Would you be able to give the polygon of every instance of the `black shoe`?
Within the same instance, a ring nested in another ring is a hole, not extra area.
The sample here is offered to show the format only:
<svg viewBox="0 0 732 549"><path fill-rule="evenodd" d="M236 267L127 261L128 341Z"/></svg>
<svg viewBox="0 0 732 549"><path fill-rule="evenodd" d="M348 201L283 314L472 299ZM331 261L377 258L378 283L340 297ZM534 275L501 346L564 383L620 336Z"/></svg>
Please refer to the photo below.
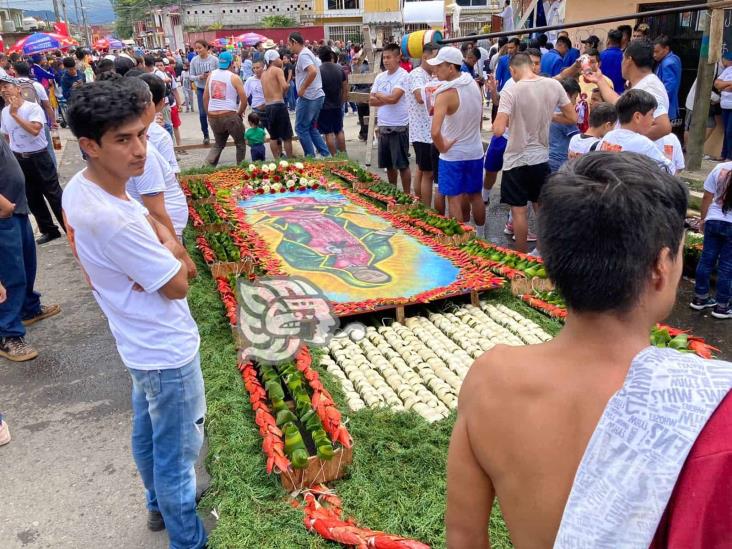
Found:
<svg viewBox="0 0 732 549"><path fill-rule="evenodd" d="M148 511L147 524L148 529L155 532L161 531L166 528L162 514L158 511Z"/></svg>
<svg viewBox="0 0 732 549"><path fill-rule="evenodd" d="M42 245L51 241L57 239L61 237L61 235L58 231L57 233L45 233L40 236L36 241L37 245Z"/></svg>
<svg viewBox="0 0 732 549"><path fill-rule="evenodd" d="M210 139L207 137L206 136L203 140L203 145L209 145L210 143Z"/></svg>

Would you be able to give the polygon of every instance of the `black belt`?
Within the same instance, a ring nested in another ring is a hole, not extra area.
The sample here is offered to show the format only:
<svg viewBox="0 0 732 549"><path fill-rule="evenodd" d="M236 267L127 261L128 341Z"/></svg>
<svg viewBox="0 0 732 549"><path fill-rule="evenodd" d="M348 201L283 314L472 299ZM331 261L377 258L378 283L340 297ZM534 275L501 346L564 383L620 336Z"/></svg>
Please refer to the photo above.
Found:
<svg viewBox="0 0 732 549"><path fill-rule="evenodd" d="M16 156L16 157L23 158L27 158L49 152L46 150L48 149L42 149L37 151L31 152L17 152L13 151Z"/></svg>

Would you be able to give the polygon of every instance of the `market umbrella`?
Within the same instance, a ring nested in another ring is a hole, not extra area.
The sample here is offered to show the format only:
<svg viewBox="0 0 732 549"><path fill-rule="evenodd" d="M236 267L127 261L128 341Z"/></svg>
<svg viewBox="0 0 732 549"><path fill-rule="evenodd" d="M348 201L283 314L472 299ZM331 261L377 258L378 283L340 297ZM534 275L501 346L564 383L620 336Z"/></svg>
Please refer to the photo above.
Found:
<svg viewBox="0 0 732 549"><path fill-rule="evenodd" d="M34 33L28 37L22 47L22 53L28 55L61 48L62 42L56 38L46 33Z"/></svg>
<svg viewBox="0 0 732 549"><path fill-rule="evenodd" d="M104 38L100 38L93 45L94 49L100 50L104 50L109 49L110 45L109 41L108 40Z"/></svg>
<svg viewBox="0 0 732 549"><path fill-rule="evenodd" d="M77 41L71 37L51 32L46 33L37 33L25 37L17 42L10 48L9 53L19 52L26 53L23 48L35 34L43 34L57 40L60 44L57 49L66 49L73 45L78 45ZM40 53L39 51L29 52L30 53ZM56 49L52 47L51 49Z"/></svg>
<svg viewBox="0 0 732 549"><path fill-rule="evenodd" d="M117 38L110 36L109 35L106 39L108 43L110 48L115 49L124 49L125 45L122 41Z"/></svg>
<svg viewBox="0 0 732 549"><path fill-rule="evenodd" d="M259 42L265 42L268 38L260 34L252 32L248 32L234 37L234 41L243 43L246 46L252 46Z"/></svg>

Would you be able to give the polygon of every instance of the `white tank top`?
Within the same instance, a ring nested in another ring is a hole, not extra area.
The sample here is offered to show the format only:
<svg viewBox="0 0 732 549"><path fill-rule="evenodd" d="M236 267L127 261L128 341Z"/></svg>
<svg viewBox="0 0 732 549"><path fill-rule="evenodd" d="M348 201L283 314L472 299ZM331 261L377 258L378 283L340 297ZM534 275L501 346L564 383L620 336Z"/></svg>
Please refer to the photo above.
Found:
<svg viewBox="0 0 732 549"><path fill-rule="evenodd" d="M447 161L462 161L479 159L483 157L483 148L480 130L480 126L482 114L482 95L476 83L454 88L457 92L459 97L459 107L453 115L446 115L442 125L441 131L445 140L457 140L447 152L440 154L440 158Z"/></svg>
<svg viewBox="0 0 732 549"><path fill-rule="evenodd" d="M233 75L230 71L218 69L211 73L209 84L209 99L208 112L225 111L237 111L238 107L237 100L238 94L231 81Z"/></svg>

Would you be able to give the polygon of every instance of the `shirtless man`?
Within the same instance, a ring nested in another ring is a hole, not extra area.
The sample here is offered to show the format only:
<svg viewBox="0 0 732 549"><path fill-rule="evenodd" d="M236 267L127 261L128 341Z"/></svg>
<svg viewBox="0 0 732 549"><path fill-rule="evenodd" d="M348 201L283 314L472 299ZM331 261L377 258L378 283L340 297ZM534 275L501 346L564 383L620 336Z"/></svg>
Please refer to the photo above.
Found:
<svg viewBox="0 0 732 549"><path fill-rule="evenodd" d="M732 503L732 475L722 475L732 450L732 365L649 345L649 332L672 311L681 274L687 191L681 181L657 168L655 162L634 153L595 153L565 164L543 189L539 231L546 270L567 302L569 314L562 332L549 343L521 347L497 346L476 360L463 383L448 458L447 544L450 549L489 548L488 523L494 501L497 497L515 547L721 547L729 537L728 511ZM706 388L678 393L678 386ZM700 414L690 421L688 409Z"/></svg>
<svg viewBox="0 0 732 549"><path fill-rule="evenodd" d="M293 132L287 107L284 101L284 96L289 88L282 69L283 63L278 52L272 49L265 52L264 57L266 68L261 77L261 84L266 105L265 109L267 122L267 129L270 135L270 147L274 158L279 159L282 151L280 141L284 142L284 148L288 158L293 158L292 140Z"/></svg>

